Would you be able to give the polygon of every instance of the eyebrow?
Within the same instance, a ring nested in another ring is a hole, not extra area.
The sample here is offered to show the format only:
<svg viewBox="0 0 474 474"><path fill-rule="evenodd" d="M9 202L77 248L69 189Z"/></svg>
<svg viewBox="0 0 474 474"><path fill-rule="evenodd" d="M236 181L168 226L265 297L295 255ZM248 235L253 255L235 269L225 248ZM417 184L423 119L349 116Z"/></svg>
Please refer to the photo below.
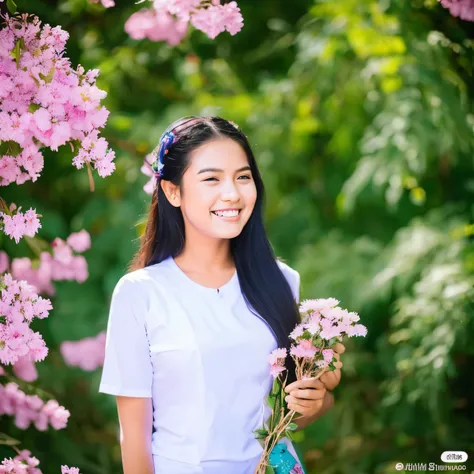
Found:
<svg viewBox="0 0 474 474"><path fill-rule="evenodd" d="M224 172L224 170L217 168L203 168L205 169L201 169L197 174L199 174L207 172ZM246 166L236 170L236 172L241 172L247 170L251 170L251 168L250 166Z"/></svg>

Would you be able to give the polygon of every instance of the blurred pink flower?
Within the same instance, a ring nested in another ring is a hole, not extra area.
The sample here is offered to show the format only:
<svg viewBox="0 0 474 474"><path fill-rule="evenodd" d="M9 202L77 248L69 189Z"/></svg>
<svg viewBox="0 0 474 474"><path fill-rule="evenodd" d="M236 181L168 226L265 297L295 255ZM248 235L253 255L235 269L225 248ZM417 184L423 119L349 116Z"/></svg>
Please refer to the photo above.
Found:
<svg viewBox="0 0 474 474"><path fill-rule="evenodd" d="M9 260L8 256L5 251L0 251L0 274L5 272L8 270L9 266Z"/></svg>
<svg viewBox="0 0 474 474"><path fill-rule="evenodd" d="M451 15L455 16L467 21L474 21L474 0L441 0L441 5L444 7L449 9Z"/></svg>
<svg viewBox="0 0 474 474"><path fill-rule="evenodd" d="M25 381L30 382L35 381L38 377L38 372L35 363L28 357L24 356L19 358L13 366L13 371L17 377Z"/></svg>
<svg viewBox="0 0 474 474"><path fill-rule="evenodd" d="M61 344L60 351L66 364L70 366L80 367L83 370L88 371L92 371L103 365L105 353L106 334L104 330L94 337L88 337L78 341L66 341Z"/></svg>
<svg viewBox="0 0 474 474"><path fill-rule="evenodd" d="M129 34L131 38L138 40L147 38L153 41L165 41L171 45L176 45L180 43L185 36L187 31L188 25L186 21L174 19L171 14L164 10L158 11L150 9L143 9L131 15L125 24L125 31Z"/></svg>
<svg viewBox="0 0 474 474"><path fill-rule="evenodd" d="M11 382L4 386L0 384L0 415L7 415L15 417L15 425L19 428L25 430L33 423L38 430L43 431L47 429L50 424L54 429L58 430L66 427L70 412L63 407L59 405L57 401L49 400L46 404L36 395L27 395L20 389L16 383Z"/></svg>

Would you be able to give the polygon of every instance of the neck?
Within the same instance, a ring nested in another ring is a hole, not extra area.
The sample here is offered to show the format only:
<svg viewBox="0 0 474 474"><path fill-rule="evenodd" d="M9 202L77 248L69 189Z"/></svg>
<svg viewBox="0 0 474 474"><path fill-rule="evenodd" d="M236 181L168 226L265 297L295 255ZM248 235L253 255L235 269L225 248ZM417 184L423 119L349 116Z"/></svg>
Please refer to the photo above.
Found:
<svg viewBox="0 0 474 474"><path fill-rule="evenodd" d="M184 249L174 260L184 268L193 269L201 271L205 270L206 273L216 273L236 268L230 251L230 239L218 239L195 235L191 238L186 238Z"/></svg>

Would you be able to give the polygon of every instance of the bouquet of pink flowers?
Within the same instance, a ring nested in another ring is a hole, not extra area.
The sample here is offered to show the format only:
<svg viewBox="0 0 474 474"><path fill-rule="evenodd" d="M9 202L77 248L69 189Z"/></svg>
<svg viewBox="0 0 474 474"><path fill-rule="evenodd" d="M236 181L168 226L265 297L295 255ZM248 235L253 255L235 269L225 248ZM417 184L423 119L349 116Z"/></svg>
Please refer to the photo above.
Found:
<svg viewBox="0 0 474 474"><path fill-rule="evenodd" d="M348 311L339 307L339 301L333 298L307 300L303 301L299 307L302 322L296 326L289 336L291 343L290 354L296 365L296 380L302 380L312 378L318 379L327 371L335 370L334 364L337 360L333 353L335 344L342 341L344 336L366 336L367 328L361 324L357 323L360 319L357 313ZM264 427L254 431L256 438L261 440L264 451L254 474L290 474L303 473L303 469L289 453L286 460L284 450L277 454L276 446L281 439L286 437L292 440L292 432L297 428L297 424L292 422L296 412L288 409L285 399L285 390L287 378L280 379L285 369L285 361L288 353L286 348L278 348L269 355L269 360L274 381L272 389L266 400L267 405L273 410Z"/></svg>

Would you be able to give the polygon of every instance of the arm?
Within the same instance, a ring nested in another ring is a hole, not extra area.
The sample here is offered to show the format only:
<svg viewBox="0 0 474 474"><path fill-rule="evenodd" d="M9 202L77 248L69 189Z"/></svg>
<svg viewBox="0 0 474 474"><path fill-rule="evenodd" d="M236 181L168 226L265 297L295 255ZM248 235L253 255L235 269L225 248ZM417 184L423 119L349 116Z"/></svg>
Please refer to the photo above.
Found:
<svg viewBox="0 0 474 474"><path fill-rule="evenodd" d="M312 416L300 416L299 418L295 418L294 421L298 426L298 427L295 431L301 430L305 428L325 414L334 404L334 396L331 391L326 390L323 400L321 409L317 413L316 415Z"/></svg>
<svg viewBox="0 0 474 474"><path fill-rule="evenodd" d="M152 399L135 397L117 396L117 406L120 425L120 438L123 468L124 474L154 474L153 458L151 450L152 440L152 422L153 418L152 405Z"/></svg>

